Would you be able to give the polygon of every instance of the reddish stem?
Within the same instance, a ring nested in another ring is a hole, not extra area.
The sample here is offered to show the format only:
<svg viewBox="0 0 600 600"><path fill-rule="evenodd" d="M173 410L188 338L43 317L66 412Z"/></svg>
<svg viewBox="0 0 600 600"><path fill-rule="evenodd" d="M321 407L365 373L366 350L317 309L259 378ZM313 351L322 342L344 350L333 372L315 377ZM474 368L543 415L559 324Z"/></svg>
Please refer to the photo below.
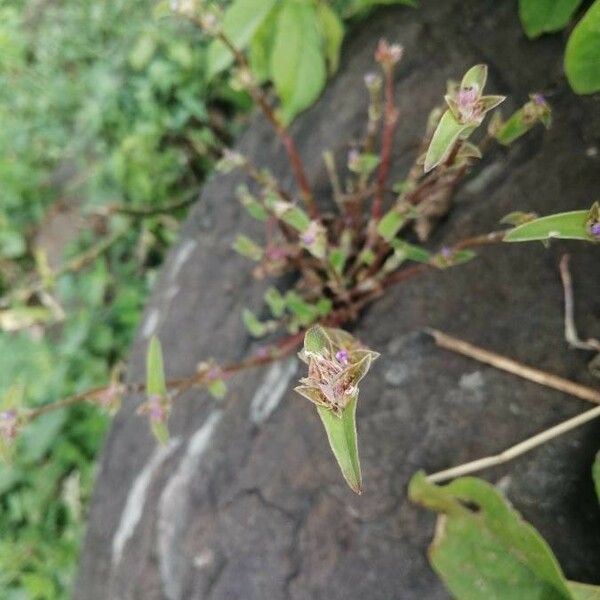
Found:
<svg viewBox="0 0 600 600"><path fill-rule="evenodd" d="M377 174L377 184L373 203L371 216L374 221L378 222L382 215L383 200L387 179L389 174L391 159L391 155L393 144L393 136L398 117L398 112L394 105L394 93L393 70L392 66L384 69L385 73L385 104L384 125L382 137L382 146L380 158L380 162Z"/></svg>

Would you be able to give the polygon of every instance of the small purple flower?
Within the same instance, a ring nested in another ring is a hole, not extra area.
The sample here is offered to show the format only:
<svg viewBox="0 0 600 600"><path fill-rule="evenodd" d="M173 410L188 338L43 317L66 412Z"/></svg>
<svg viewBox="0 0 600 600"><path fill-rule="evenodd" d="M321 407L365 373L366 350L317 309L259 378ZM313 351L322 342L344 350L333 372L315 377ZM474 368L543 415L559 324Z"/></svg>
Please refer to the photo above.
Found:
<svg viewBox="0 0 600 600"><path fill-rule="evenodd" d="M600 221L599 223L595 223L591 225L591 234L595 237L600 237Z"/></svg>
<svg viewBox="0 0 600 600"><path fill-rule="evenodd" d="M535 93L537 94L532 94L531 98L534 103L538 105L546 105L546 101L544 96L539 93Z"/></svg>
<svg viewBox="0 0 600 600"><path fill-rule="evenodd" d="M210 368L207 374L207 380L209 381L213 381L219 379L221 376L221 370L220 368L215 366Z"/></svg>
<svg viewBox="0 0 600 600"><path fill-rule="evenodd" d="M457 101L458 109L463 119L468 120L472 119L478 116L479 110L478 104L479 96L479 90L477 84L469 87L463 88L458 92Z"/></svg>
<svg viewBox="0 0 600 600"><path fill-rule="evenodd" d="M449 257L453 254L452 253L451 249L446 246L443 246L440 251L441 255L445 258L451 258Z"/></svg>
<svg viewBox="0 0 600 600"><path fill-rule="evenodd" d="M349 359L349 354L347 350L343 349L340 350L335 353L335 357L341 364L345 366L348 365Z"/></svg>
<svg viewBox="0 0 600 600"><path fill-rule="evenodd" d="M157 395L149 396L148 403L149 409L148 411L151 423L163 423L166 419L167 414L165 408L164 404L161 397Z"/></svg>
<svg viewBox="0 0 600 600"><path fill-rule="evenodd" d="M0 437L7 441L13 440L17 436L18 422L18 416L16 411L12 410L7 410L0 412Z"/></svg>
<svg viewBox="0 0 600 600"><path fill-rule="evenodd" d="M317 221L312 221L308 227L300 237L302 243L306 246L311 246L316 243L319 230L319 225Z"/></svg>

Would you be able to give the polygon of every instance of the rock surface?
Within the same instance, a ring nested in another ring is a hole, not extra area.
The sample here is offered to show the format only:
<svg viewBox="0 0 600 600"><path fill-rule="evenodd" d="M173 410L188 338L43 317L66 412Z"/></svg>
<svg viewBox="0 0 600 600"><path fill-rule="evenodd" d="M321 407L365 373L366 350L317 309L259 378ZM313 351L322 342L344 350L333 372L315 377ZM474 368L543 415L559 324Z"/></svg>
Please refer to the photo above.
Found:
<svg viewBox="0 0 600 600"><path fill-rule="evenodd" d="M365 313L354 333L382 354L362 386L358 414L365 493L357 498L343 484L312 405L290 391L300 367L295 359L239 376L231 384L227 403L220 407L197 390L178 401L171 422L173 438L168 447L157 450L143 419L134 415L140 397L130 397L115 422L103 452L75 597L80 600L178 600L439 599L449 597L427 564L426 549L433 531L434 517L410 505L405 496L407 481L417 468L431 472L497 451L587 408L582 402L439 349L418 331L430 325L544 369L594 386L585 366L590 356L567 349L562 332L562 292L556 264L565 247L554 243L550 251L537 244L488 248L472 263L401 284ZM366 100L361 78L373 67L372 53L380 35L405 44L406 54L398 75L399 145L393 171L396 181L406 172L428 112L445 90L445 82L478 61L490 64L492 93L506 93L518 104L534 89L547 93L555 111L555 126L548 132L537 131L509 151L495 150L458 193L452 215L435 231L433 246L494 229L502 216L518 208L546 213L589 206L600 188L600 113L598 98L575 98L560 75L564 39L559 35L528 43L521 31L513 3L475 0L448 1L380 11L348 37L341 69L318 104L300 118L293 128L318 193L329 191L319 156L328 147L343 160L350 142L362 132ZM244 305L260 311L262 285L252 281L248 264L228 249L237 230L255 231L232 197L239 178L231 176L209 181L164 267L131 353L130 380L142 380L145 348L150 334L158 334L164 346L169 377L189 375L201 359L236 360L252 347L239 318ZM591 485L590 466L598 444L599 425L589 425L484 476L502 485L517 508L540 529L557 554L569 578L600 584L600 515ZM570 244L579 327L589 335L599 336L600 296L598 249ZM263 120L255 120L239 145L260 164L286 175L281 149Z"/></svg>

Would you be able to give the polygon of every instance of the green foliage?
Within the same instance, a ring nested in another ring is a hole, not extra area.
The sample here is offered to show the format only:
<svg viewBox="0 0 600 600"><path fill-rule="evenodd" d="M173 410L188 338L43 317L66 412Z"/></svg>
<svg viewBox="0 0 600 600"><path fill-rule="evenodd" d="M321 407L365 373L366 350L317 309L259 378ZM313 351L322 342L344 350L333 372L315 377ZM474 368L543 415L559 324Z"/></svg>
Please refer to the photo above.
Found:
<svg viewBox="0 0 600 600"><path fill-rule="evenodd" d="M281 102L281 117L286 123L314 103L323 89L328 73L333 74L337 70L344 33L343 18L350 18L358 14L362 14L378 5L414 4L406 0L344 0L338 1L316 0L234 0L225 11L221 28L237 50L249 50L249 63L255 79L260 83L272 81ZM233 55L222 41L216 40L211 43L207 58L207 75L210 80L233 63Z"/></svg>
<svg viewBox="0 0 600 600"><path fill-rule="evenodd" d="M316 8L309 3L293 0L287 0L280 9L270 65L271 74L275 88L282 103L282 115L285 122L289 122L296 114L311 105L323 89L326 79L326 69L321 37L318 25Z"/></svg>
<svg viewBox="0 0 600 600"><path fill-rule="evenodd" d="M147 372L146 377L146 391L148 395L155 395L161 397L166 396L167 392L164 368L162 348L159 339L154 335L150 341L147 353L146 368Z"/></svg>
<svg viewBox="0 0 600 600"><path fill-rule="evenodd" d="M547 600L566 600L589 597L597 599L600 589L568 582L550 548L537 531L524 521L493 486L477 478L460 478L441 488L429 482L422 472L412 478L409 488L409 495L412 501L440 514L435 537L429 550L429 557L433 567L443 580L454 597L461 600L504 600L510 598L537 598Z"/></svg>
<svg viewBox="0 0 600 600"><path fill-rule="evenodd" d="M519 15L525 31L529 38L533 38L537 37L544 33L559 31L568 25L575 12L580 5L582 0L519 0Z"/></svg>
<svg viewBox="0 0 600 600"><path fill-rule="evenodd" d="M590 232L590 210L583 210L556 214L532 220L518 226L507 232L503 240L507 242L520 242L540 240L547 240L555 238L560 239L569 239L591 241L596 241Z"/></svg>
<svg viewBox="0 0 600 600"><path fill-rule="evenodd" d="M276 0L237 0L232 3L226 11L221 25L224 32L237 49L245 49L249 44L261 26L266 21L276 4ZM221 40L214 40L210 45L207 56L207 77L211 78L233 64L234 56Z"/></svg>
<svg viewBox="0 0 600 600"><path fill-rule="evenodd" d="M343 410L340 417L336 416L332 411L325 407L317 406L317 410L326 432L331 449L337 461L343 476L350 488L358 494L362 493L362 480L357 441L356 418L356 409L358 396L354 396Z"/></svg>
<svg viewBox="0 0 600 600"><path fill-rule="evenodd" d="M600 54L600 0L595 0L586 13L574 29L569 38L567 45L564 64L567 77L574 91L580 94L590 94L600 90L600 62L597 58ZM568 25L581 4L581 0L519 0L519 14L526 34L531 38L535 38L544 33L559 31Z"/></svg>
<svg viewBox="0 0 600 600"><path fill-rule="evenodd" d="M600 43L600 0L595 0L571 34L567 45L565 59L565 70L570 83L574 90L580 94L590 94L600 90Z"/></svg>

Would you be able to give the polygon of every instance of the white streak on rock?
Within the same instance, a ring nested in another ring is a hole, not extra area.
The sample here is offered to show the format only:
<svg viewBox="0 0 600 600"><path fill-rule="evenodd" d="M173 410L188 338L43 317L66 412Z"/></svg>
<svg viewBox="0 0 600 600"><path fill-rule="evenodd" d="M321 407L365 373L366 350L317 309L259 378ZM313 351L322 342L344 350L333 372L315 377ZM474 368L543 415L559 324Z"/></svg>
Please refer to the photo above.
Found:
<svg viewBox="0 0 600 600"><path fill-rule="evenodd" d="M460 387L464 389L469 391L476 392L481 391L485 384L485 380L481 371L476 371L466 374L461 375L459 383Z"/></svg>
<svg viewBox="0 0 600 600"><path fill-rule="evenodd" d="M154 308L148 314L146 318L142 327L142 336L147 339L151 337L155 332L158 326L159 322L159 313L158 309Z"/></svg>
<svg viewBox="0 0 600 600"><path fill-rule="evenodd" d="M126 544L133 535L142 515L148 490L154 476L163 463L180 444L180 438L174 438L165 446L156 448L150 459L146 464L131 486L121 518L112 542L112 563L116 566L120 561Z"/></svg>
<svg viewBox="0 0 600 600"><path fill-rule="evenodd" d="M297 370L297 361L294 357L285 361L274 363L267 372L262 383L255 393L251 401L250 408L250 419L254 424L259 425L265 422L277 407L288 388L290 382Z"/></svg>
<svg viewBox="0 0 600 600"><path fill-rule="evenodd" d="M180 539L188 524L189 502L189 486L200 466L204 454L208 447L213 434L223 415L222 410L214 410L208 417L202 426L193 434L188 443L186 451L181 460L174 475L168 480L160 497L158 508L157 533L157 545L159 569L164 588L165 597L171 600L180 600L182 596L182 582L185 564L185 559L182 555L179 546Z"/></svg>
<svg viewBox="0 0 600 600"><path fill-rule="evenodd" d="M169 278L171 281L175 280L181 269L193 252L197 244L197 242L191 239L187 239L178 250L176 254L169 274Z"/></svg>

